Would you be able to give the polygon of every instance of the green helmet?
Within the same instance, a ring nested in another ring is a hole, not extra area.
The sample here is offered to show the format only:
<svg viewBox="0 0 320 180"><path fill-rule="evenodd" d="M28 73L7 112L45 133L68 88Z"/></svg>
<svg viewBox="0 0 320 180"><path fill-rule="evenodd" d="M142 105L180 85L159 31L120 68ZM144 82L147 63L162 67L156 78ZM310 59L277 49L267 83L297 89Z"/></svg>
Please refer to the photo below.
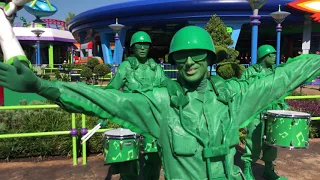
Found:
<svg viewBox="0 0 320 180"><path fill-rule="evenodd" d="M152 42L150 37L146 32L142 31L137 31L139 32L134 33L131 39L130 46L131 48L133 44L141 42L146 42L151 44Z"/></svg>
<svg viewBox="0 0 320 180"><path fill-rule="evenodd" d="M258 61L260 61L263 57L272 53L276 53L276 50L272 47L274 46L268 45L263 45L259 47L258 50Z"/></svg>
<svg viewBox="0 0 320 180"><path fill-rule="evenodd" d="M171 41L169 53L169 61L172 65L173 64L175 63L172 57L172 53L182 50L187 50L198 49L207 50L209 56L210 62L207 64L212 65L216 60L216 53L215 49L214 44L210 35L205 29L195 26L188 26L179 30L173 37Z"/></svg>

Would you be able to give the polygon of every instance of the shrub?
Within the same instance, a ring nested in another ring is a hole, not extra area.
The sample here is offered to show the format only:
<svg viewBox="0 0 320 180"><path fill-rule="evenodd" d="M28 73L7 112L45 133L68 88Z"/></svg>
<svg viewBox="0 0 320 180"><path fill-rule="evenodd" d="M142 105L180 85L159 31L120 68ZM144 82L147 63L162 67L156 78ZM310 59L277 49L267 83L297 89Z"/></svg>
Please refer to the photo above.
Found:
<svg viewBox="0 0 320 180"><path fill-rule="evenodd" d="M221 62L223 63L219 63L216 69L217 74L221 77L225 79L229 79L234 77L239 78L240 78L242 73L245 68L244 66L237 63L231 62Z"/></svg>
<svg viewBox="0 0 320 180"><path fill-rule="evenodd" d="M96 58L91 58L89 61L88 59L87 66L88 67L93 71L94 67L98 65L99 64L100 64L99 60Z"/></svg>

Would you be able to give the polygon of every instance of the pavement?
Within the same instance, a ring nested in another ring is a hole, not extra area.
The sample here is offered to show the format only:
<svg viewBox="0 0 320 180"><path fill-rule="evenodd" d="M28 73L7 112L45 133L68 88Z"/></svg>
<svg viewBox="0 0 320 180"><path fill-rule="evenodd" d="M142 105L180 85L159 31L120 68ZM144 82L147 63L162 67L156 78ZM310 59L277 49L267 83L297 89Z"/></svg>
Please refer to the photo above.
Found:
<svg viewBox="0 0 320 180"><path fill-rule="evenodd" d="M82 162L81 158L78 159L79 165L73 166L72 159L66 159L59 157L49 160L34 162L38 160L31 159L29 163L27 158L22 162L4 162L0 163L0 180L38 180L42 179L47 180L105 180L108 173L109 166L105 166L103 163L103 157L102 153L97 155L91 155L88 159L87 165L81 165ZM277 174L288 177L289 180L316 180L320 179L320 139L310 139L310 147L307 149L296 150L282 149L278 149L278 159L275 161ZM254 174L257 180L262 180L261 176L264 167L263 162L259 160L258 162L253 165ZM240 160L240 156L243 152L243 148L237 146L236 164L241 166L243 165ZM111 180L120 180L119 175L113 175ZM163 174L159 180L164 180Z"/></svg>

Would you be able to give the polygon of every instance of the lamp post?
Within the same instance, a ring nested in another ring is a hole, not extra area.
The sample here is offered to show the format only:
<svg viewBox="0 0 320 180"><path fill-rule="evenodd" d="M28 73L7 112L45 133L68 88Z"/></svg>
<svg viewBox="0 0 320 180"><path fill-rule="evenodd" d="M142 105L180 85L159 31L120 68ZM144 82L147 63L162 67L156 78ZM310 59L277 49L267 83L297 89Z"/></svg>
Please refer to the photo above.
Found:
<svg viewBox="0 0 320 180"><path fill-rule="evenodd" d="M280 63L280 50L281 34L282 28L281 24L285 19L285 18L291 14L291 13L283 11L281 11L280 6L279 4L279 10L270 14L270 16L274 19L277 24L276 28L277 36L277 45L276 49L277 47L276 60L276 65L278 66Z"/></svg>
<svg viewBox="0 0 320 180"><path fill-rule="evenodd" d="M252 26L252 31L251 48L251 64L256 64L257 60L258 36L258 24L259 26L261 22L259 20L261 16L258 15L259 9L268 1L266 0L247 0L250 4L251 7L253 11L253 15L249 17L251 19L250 23Z"/></svg>
<svg viewBox="0 0 320 180"><path fill-rule="evenodd" d="M36 65L39 66L40 64L40 57L41 59L40 52L40 37L45 31L39 29L35 29L35 30L30 31L35 34L37 37L37 46L36 61Z"/></svg>
<svg viewBox="0 0 320 180"><path fill-rule="evenodd" d="M118 18L116 18L116 23L114 24L109 25L109 26L115 33L115 45L113 57L113 65L114 63L117 67L118 65L119 64L120 64L122 58L123 52L123 50L118 33L119 33L121 29L125 27L124 25L120 24L118 24Z"/></svg>

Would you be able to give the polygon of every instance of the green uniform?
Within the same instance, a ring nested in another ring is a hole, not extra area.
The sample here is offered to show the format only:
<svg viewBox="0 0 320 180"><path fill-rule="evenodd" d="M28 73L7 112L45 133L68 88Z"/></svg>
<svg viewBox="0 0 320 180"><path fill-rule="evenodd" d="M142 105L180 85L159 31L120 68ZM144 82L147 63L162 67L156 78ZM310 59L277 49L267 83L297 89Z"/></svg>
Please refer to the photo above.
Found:
<svg viewBox="0 0 320 180"><path fill-rule="evenodd" d="M145 64L141 64L136 57L129 57L124 61L123 61L117 69L117 72L108 85L108 88L118 89L122 88L123 92L132 92L135 90L142 92L151 90L155 87L160 87L161 82L166 79L164 72L160 65L156 63L153 59L149 58ZM143 169L143 174L144 180L158 180L160 175L161 165L161 158L160 160L159 155L156 151L155 153L149 153L145 154L144 158ZM121 179L138 179L139 174L137 170L140 164L135 161L131 162L126 162L127 166L131 167L121 172Z"/></svg>
<svg viewBox="0 0 320 180"><path fill-rule="evenodd" d="M98 116L101 118L108 119L141 134L150 134L157 139L158 144L163 162L166 179L175 180L202 180L207 179L206 165L203 155L211 157L209 167L213 173L213 179L226 179L225 167L228 166L232 175L232 179L239 179L238 169L234 165L234 158L235 150L234 146L238 144L239 139L238 128L247 126L254 116L262 112L270 103L274 103L287 92L292 91L313 75L320 73L320 57L316 55L303 55L296 58L298 60L281 67L276 68L274 73L266 77L254 76L244 81L234 79L226 81L222 80L214 83L206 79L199 85L200 89L193 91L173 89L173 85L180 86L172 82L161 88L156 88L152 91L142 92L138 90L133 93L123 93L117 90L109 89L105 90L82 83L75 84L62 82L52 82L41 79L38 94L55 102L69 112L81 113ZM205 144L210 147L203 153L204 147L182 127L182 120L186 127L203 139ZM187 101L183 103L182 113L178 110L176 105L182 98L184 93ZM19 90L26 87L17 87L12 84L2 84L13 89ZM227 148L220 147L225 135ZM228 128L230 133L225 134ZM231 119L233 122L229 128ZM30 92L32 88L27 87Z"/></svg>
<svg viewBox="0 0 320 180"><path fill-rule="evenodd" d="M254 162L257 161L260 157L260 153L262 149L263 152L262 161L273 161L276 159L277 155L277 148L275 147L268 146L263 143L262 142L262 118L263 114L259 114L254 119L247 127L246 143L245 148L245 153L242 157L243 162L244 161ZM252 76L255 75L263 77L271 74L274 73L274 67L272 68L264 68L259 64L255 64L246 69L242 74L241 79L248 79ZM284 99L281 99L279 103L274 105L267 109L265 110L272 110L285 109L287 108L287 104L286 104Z"/></svg>
<svg viewBox="0 0 320 180"><path fill-rule="evenodd" d="M149 58L145 64L140 64L136 57L129 57L120 64L114 77L113 77L108 85L109 88L119 89L122 88L124 92L131 92L135 90L142 91L146 91L151 90L155 87L159 87L162 81L166 79L164 72L160 65L156 63L153 59Z"/></svg>

